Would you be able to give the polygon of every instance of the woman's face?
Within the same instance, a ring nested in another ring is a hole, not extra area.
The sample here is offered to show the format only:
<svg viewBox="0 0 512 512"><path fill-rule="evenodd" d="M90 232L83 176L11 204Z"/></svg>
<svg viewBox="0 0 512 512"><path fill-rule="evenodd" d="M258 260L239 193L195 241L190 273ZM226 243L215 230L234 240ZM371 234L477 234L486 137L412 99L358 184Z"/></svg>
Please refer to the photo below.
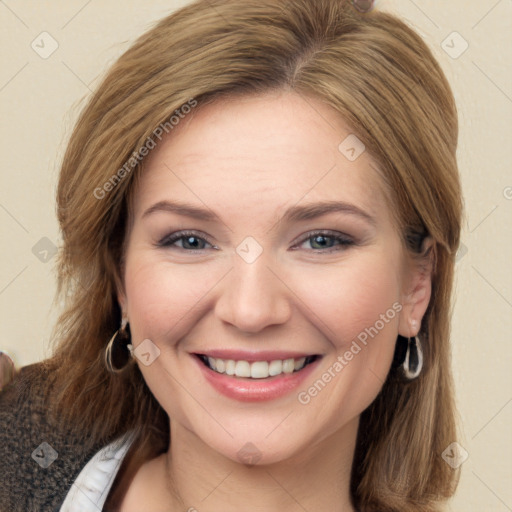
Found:
<svg viewBox="0 0 512 512"><path fill-rule="evenodd" d="M420 320L429 299L429 286L422 286L402 247L373 162L332 108L289 92L213 103L189 115L150 154L134 195L121 304L130 324L140 368L151 391L169 415L174 436L184 432L205 448L243 462L271 463L300 455L345 432L355 433L360 413L375 399L389 371L397 335L412 336L411 319Z"/></svg>

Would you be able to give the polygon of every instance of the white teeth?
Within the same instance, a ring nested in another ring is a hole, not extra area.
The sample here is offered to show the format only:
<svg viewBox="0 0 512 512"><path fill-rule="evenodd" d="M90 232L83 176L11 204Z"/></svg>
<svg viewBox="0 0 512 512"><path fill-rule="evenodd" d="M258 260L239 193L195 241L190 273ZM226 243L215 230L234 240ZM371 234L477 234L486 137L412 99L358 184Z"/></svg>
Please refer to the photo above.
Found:
<svg viewBox="0 0 512 512"><path fill-rule="evenodd" d="M251 377L254 378L265 378L269 376L269 366L268 362L264 361L266 362L255 362L251 364Z"/></svg>
<svg viewBox="0 0 512 512"><path fill-rule="evenodd" d="M270 363L269 368L269 374L270 376L274 376L278 375L282 373L282 361L280 360L275 360Z"/></svg>
<svg viewBox="0 0 512 512"><path fill-rule="evenodd" d="M225 364L224 360L220 359L216 359L216 371L218 371L220 373L224 373L226 368L226 364Z"/></svg>
<svg viewBox="0 0 512 512"><path fill-rule="evenodd" d="M294 370L298 370L303 367L306 359L304 356L303 358L295 360L294 366Z"/></svg>
<svg viewBox="0 0 512 512"><path fill-rule="evenodd" d="M301 370L305 365L306 357L295 359L291 358L283 360L261 361L250 362L243 360L239 361L208 357L207 359L209 367L218 373L225 374L232 376L257 379L261 379L279 375L283 373L288 374Z"/></svg>
<svg viewBox="0 0 512 512"><path fill-rule="evenodd" d="M231 376L234 375L235 375L236 364L234 360L228 360L226 363L226 374Z"/></svg>
<svg viewBox="0 0 512 512"><path fill-rule="evenodd" d="M282 368L284 373L292 373L294 370L294 359L287 359L283 361L283 366Z"/></svg>
<svg viewBox="0 0 512 512"><path fill-rule="evenodd" d="M251 374L250 365L248 361L238 361L236 362L235 371L235 375L238 377L250 377Z"/></svg>

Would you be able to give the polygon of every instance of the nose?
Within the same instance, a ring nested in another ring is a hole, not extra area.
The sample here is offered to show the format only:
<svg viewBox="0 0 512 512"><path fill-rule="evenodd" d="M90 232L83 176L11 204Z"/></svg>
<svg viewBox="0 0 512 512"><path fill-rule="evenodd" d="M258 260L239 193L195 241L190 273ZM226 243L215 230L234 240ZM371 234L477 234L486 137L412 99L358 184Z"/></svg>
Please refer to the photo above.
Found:
<svg viewBox="0 0 512 512"><path fill-rule="evenodd" d="M274 326L286 323L291 316L290 291L283 280L279 276L278 271L271 269L266 258L262 257L252 263L247 263L237 256L234 267L225 280L215 307L215 314L219 319L245 333L257 333L270 326Z"/></svg>

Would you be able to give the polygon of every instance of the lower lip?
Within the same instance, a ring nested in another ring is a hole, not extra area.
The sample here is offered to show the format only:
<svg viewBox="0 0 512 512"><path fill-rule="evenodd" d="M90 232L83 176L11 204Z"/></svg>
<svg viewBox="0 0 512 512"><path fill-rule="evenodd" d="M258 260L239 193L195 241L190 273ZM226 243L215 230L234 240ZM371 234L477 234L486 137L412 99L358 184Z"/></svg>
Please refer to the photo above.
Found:
<svg viewBox="0 0 512 512"><path fill-rule="evenodd" d="M222 374L212 370L203 363L195 354L193 357L203 374L205 378L215 389L226 397L240 401L249 402L265 401L279 398L291 392L295 389L312 373L319 362L320 358L309 364L300 371L296 371L290 374L281 374L277 376L264 379L259 379L239 378Z"/></svg>

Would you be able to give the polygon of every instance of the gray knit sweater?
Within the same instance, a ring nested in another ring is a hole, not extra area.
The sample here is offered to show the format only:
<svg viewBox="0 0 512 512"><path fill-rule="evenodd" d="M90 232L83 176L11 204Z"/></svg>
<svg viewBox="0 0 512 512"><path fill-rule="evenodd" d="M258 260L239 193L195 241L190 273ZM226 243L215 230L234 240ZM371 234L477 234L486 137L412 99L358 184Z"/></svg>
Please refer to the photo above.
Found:
<svg viewBox="0 0 512 512"><path fill-rule="evenodd" d="M86 463L102 445L94 446L87 451L83 451L83 442L76 436L65 430L50 419L45 408L40 384L48 377L43 364L39 363L22 368L16 377L0 394L0 512L54 512L58 511L73 482Z"/></svg>

